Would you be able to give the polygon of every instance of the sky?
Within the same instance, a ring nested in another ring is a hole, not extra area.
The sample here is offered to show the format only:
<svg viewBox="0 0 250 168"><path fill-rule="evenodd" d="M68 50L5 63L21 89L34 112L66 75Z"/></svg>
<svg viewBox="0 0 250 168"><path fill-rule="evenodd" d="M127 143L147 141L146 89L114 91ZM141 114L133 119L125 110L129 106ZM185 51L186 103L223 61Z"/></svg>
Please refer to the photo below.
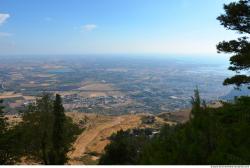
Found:
<svg viewBox="0 0 250 168"><path fill-rule="evenodd" d="M0 0L0 55L47 54L105 54L177 54L188 55L197 54L201 55L216 54L216 44L221 41L233 39L239 35L225 29L220 24L216 19L219 15L223 13L223 4L231 2L233 0Z"/></svg>

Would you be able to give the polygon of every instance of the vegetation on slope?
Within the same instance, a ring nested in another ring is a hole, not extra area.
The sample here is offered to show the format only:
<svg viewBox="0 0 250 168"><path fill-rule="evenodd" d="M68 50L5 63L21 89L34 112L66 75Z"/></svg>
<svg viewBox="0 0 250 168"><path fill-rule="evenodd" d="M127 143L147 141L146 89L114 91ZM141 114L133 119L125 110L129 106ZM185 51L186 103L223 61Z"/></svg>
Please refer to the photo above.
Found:
<svg viewBox="0 0 250 168"><path fill-rule="evenodd" d="M189 121L183 124L179 124L175 126L167 126L163 127L159 134L155 136L151 139L144 135L142 139L148 139L145 141L137 139L142 136L124 136L125 132L119 132L114 137L111 144L106 148L106 152L102 157L99 164L125 164L132 165L136 164L157 165L186 165L227 164L250 164L250 135L247 133L250 128L250 97L242 97L235 100L234 104L224 103L223 107L217 108L209 108L201 104L200 98L197 89L196 92L195 97L192 102L193 107Z"/></svg>
<svg viewBox="0 0 250 168"><path fill-rule="evenodd" d="M191 102L193 106L189 121L185 123L172 126L167 126L163 127L159 134L152 137L146 130L136 130L121 131L111 137L111 144L106 147L105 153L100 160L100 164L124 164L128 165L141 164L157 164L155 165L182 164L250 164L250 135L247 133L250 128L250 97L242 97L235 99L235 103L224 103L222 107L216 109L207 107L200 99L198 90L195 90L195 95ZM65 116L60 96L44 95L42 98L37 100L35 104L30 105L22 115L22 122L14 127L9 127L4 116L3 108L0 105L0 164L10 164L17 163L22 156L25 156L36 160L42 164L63 164L67 162L67 152L71 149L71 144L80 130L69 118ZM217 45L218 52L233 53L233 55L230 59L231 66L228 69L234 71L238 74L224 81L224 85L233 84L237 86L245 85L249 86L250 80L248 71L250 67L250 45L249 41L250 27L250 0L240 0L224 6L225 13L217 18L225 28L236 31L245 35L236 40L232 40L228 42L223 41ZM245 72L240 75L240 71Z"/></svg>
<svg viewBox="0 0 250 168"><path fill-rule="evenodd" d="M0 165L5 164L11 164L15 162L20 156L20 152L18 146L19 137L18 136L16 133L15 129L11 128L9 128L9 126L7 122L7 120L4 115L4 110L3 112L4 107L2 105L2 101L0 101Z"/></svg>
<svg viewBox="0 0 250 168"><path fill-rule="evenodd" d="M120 161L123 157L123 163L128 164L216 164L250 164L250 136L248 133L250 126L250 97L243 97L235 99L235 103L224 103L222 107L215 109L206 107L206 104L201 102L198 90L195 90L195 96L192 100L193 109L190 116L190 120L186 123L173 126L167 126L163 127L159 135L150 140L142 146L135 146L136 150L140 155L134 158L138 160L131 160L127 151L137 137L129 137L133 140L126 141L127 137L121 138L123 133L119 132L115 137L121 137L116 139L106 148L106 152L101 159L100 164L110 164L109 160L113 160L112 164L121 164ZM232 53L233 55L230 59L231 65L228 70L236 71L238 74L224 81L224 85L234 84L238 87L242 85L249 85L250 78L245 71L249 70L250 64L250 45L248 40L250 31L250 0L241 0L224 6L225 13L217 18L225 28L236 31L245 35L237 40L233 40L228 42L224 41L218 44L217 48L219 52ZM239 75L240 71L244 71L244 73Z"/></svg>
<svg viewBox="0 0 250 168"><path fill-rule="evenodd" d="M234 30L243 35L243 36L235 40L227 41L220 42L217 46L218 52L229 53L233 54L230 59L230 65L229 70L235 71L237 73L234 77L228 78L224 81L224 85L228 85L233 84L237 86L238 87L242 85L248 85L250 82L250 78L249 74L245 73L240 74L240 70L241 71L245 72L249 70L250 66L250 44L249 40L250 30L250 0L239 0L241 1L229 3L228 5L224 5L225 14L223 14L217 18L224 27L230 30Z"/></svg>
<svg viewBox="0 0 250 168"><path fill-rule="evenodd" d="M27 158L34 160L38 163L44 164L55 165L60 165L66 163L68 159L67 157L67 153L71 148L72 143L76 137L81 131L72 121L69 117L65 116L60 95L56 95L54 99L53 95L45 94L33 104L29 105L26 110L22 114L22 122L13 127L9 129L5 126L1 128L1 134L5 134L0 138L1 152L6 157L2 157L1 164L13 164L18 163L19 159L24 156ZM6 125L6 122L2 116L1 119L1 125Z"/></svg>

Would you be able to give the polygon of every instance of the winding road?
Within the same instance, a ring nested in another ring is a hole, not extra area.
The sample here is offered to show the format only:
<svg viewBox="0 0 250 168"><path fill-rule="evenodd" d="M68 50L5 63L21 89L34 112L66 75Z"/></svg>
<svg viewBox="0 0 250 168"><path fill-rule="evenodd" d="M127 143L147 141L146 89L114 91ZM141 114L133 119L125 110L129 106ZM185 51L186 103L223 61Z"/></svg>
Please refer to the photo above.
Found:
<svg viewBox="0 0 250 168"><path fill-rule="evenodd" d="M79 160L81 157L85 155L86 149L88 145L98 137L103 130L114 127L114 126L118 125L125 120L121 117L116 117L111 120L112 121L102 123L102 124L91 125L86 129L83 132L77 139L73 145L73 149L72 151L68 153L69 159L70 157L69 164L78 164L80 163Z"/></svg>

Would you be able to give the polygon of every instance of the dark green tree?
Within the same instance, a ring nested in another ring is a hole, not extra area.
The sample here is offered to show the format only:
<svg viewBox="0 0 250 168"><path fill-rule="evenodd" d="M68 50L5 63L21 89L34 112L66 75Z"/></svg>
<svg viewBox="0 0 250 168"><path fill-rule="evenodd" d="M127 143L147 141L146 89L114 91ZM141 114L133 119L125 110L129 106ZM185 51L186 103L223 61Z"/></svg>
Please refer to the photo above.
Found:
<svg viewBox="0 0 250 168"><path fill-rule="evenodd" d="M6 132L7 128L7 124L6 119L4 115L4 111L3 110L4 108L2 104L4 103L2 102L4 101L0 100L0 135L1 135Z"/></svg>
<svg viewBox="0 0 250 168"><path fill-rule="evenodd" d="M186 123L174 126L167 126L163 127L159 135L153 138L149 143L145 145L144 150L140 159L142 164L163 165L221 165L249 164L250 162L249 155L250 157L250 137L247 130L250 130L250 116L249 112L250 108L250 97L241 97L233 103L224 103L223 107L215 108L203 107L199 108L199 113L197 113ZM194 98L194 102L199 102L198 95L196 91ZM195 105L193 110L197 109Z"/></svg>
<svg viewBox="0 0 250 168"><path fill-rule="evenodd" d="M198 87L194 90L194 96L191 97L192 110L191 113L192 116L190 117L193 117L198 114L200 113L201 109L201 100L199 92Z"/></svg>
<svg viewBox="0 0 250 168"><path fill-rule="evenodd" d="M68 151L67 146L65 143L65 135L64 130L65 126L66 118L64 111L64 108L62 104L62 100L60 96L61 95L56 94L56 97L54 101L54 108L53 112L54 118L54 123L52 141L54 150L53 151L54 158L53 163L54 164L60 165L65 163L67 161L67 157L66 155Z"/></svg>
<svg viewBox="0 0 250 168"><path fill-rule="evenodd" d="M139 159L142 152L143 146L148 142L148 138L147 133L150 130L143 130L137 129L139 130L129 130L125 131L121 130L119 131L115 134L111 136L111 144L110 144L105 147L105 153L100 159L99 164L102 165L134 165L139 164Z"/></svg>
<svg viewBox="0 0 250 168"><path fill-rule="evenodd" d="M4 164L8 162L9 157L7 153L6 152L6 146L5 135L7 131L7 124L6 119L4 115L4 110L3 112L4 107L2 105L3 101L1 99L0 102L0 164Z"/></svg>
<svg viewBox="0 0 250 168"><path fill-rule="evenodd" d="M60 95L56 95L55 100L52 95L44 94L41 99L37 99L36 103L30 105L27 109L23 114L23 122L19 126L19 128L23 133L21 137L21 141L23 145L23 154L32 158L43 164L50 165L58 165L65 164L67 161L66 153L71 149L72 143L80 132L81 131L76 124L73 123L71 119L64 114L64 109L62 105L62 101Z"/></svg>
<svg viewBox="0 0 250 168"><path fill-rule="evenodd" d="M223 14L217 18L224 27L230 30L234 30L243 35L244 36L235 40L227 41L220 42L217 46L218 52L229 53L233 54L230 59L230 65L229 70L235 71L236 75L230 78L225 79L224 84L225 85L235 84L238 87L242 85L249 85L250 81L250 77L248 73L250 66L250 44L249 40L250 28L250 0L239 0L241 1L231 3L227 5L224 5L225 14ZM239 73L243 71L245 73Z"/></svg>
<svg viewBox="0 0 250 168"><path fill-rule="evenodd" d="M53 101L52 96L48 94L44 94L41 98L37 99L35 103L28 106L22 117L23 121L20 125L20 130L23 130L23 134L22 139L24 147L24 155L30 156L33 159L37 160L42 161L43 164L50 164L51 151L53 150L52 142L53 122L54 118L53 113Z"/></svg>
<svg viewBox="0 0 250 168"><path fill-rule="evenodd" d="M17 129L14 128L16 127L10 127L5 116L5 112L3 110L4 108L2 104L3 102L4 101L0 100L0 165L9 164L13 164L17 162L21 155L20 151L19 140L19 135Z"/></svg>

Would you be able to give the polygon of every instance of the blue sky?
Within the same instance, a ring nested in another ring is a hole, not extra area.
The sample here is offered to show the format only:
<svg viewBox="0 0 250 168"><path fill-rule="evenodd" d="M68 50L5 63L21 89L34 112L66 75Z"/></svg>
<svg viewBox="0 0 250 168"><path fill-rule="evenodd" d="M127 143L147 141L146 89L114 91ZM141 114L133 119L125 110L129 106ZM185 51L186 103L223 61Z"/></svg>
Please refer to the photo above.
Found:
<svg viewBox="0 0 250 168"><path fill-rule="evenodd" d="M220 41L235 38L237 35L233 32L228 31L223 28L215 18L223 12L223 4L231 2L231 0L0 0L0 55L7 54L183 54L215 54L216 50L215 45Z"/></svg>

